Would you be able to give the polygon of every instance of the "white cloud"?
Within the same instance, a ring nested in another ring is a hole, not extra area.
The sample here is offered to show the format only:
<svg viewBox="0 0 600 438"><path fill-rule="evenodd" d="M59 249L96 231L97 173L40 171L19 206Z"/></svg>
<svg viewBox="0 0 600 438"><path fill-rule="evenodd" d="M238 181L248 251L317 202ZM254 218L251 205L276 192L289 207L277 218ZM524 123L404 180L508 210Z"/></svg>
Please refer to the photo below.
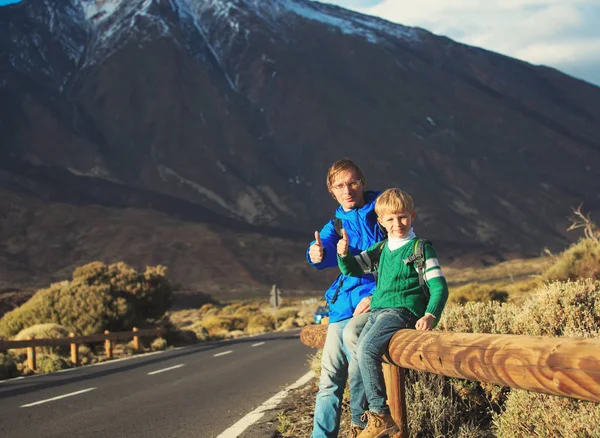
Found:
<svg viewBox="0 0 600 438"><path fill-rule="evenodd" d="M405 25L421 27L435 33L447 36L460 42L481 47L533 63L549 65L565 71L589 72L584 79L600 84L600 72L593 74L594 69L586 68L586 63L597 65L600 55L600 26L596 26L600 13L600 2L596 0L421 0L417 2L394 0L370 1L371 5L359 0L330 0L329 2Z"/></svg>

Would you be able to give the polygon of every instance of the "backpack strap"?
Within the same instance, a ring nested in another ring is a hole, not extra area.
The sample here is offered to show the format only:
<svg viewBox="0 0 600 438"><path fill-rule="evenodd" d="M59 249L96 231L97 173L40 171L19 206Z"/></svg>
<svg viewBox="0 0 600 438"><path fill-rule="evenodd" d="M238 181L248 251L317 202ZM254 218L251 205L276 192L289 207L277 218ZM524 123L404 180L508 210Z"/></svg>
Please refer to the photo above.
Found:
<svg viewBox="0 0 600 438"><path fill-rule="evenodd" d="M342 221L341 219L336 217L334 220L334 228L337 235L341 238L343 237L343 233L342 232L343 226Z"/></svg>
<svg viewBox="0 0 600 438"><path fill-rule="evenodd" d="M404 263L407 264L414 263L417 270L419 281L419 285L427 300L429 300L430 295L428 286L424 278L425 264L424 245L429 242L423 239L417 239L414 245L413 250L413 254L409 257L404 260Z"/></svg>

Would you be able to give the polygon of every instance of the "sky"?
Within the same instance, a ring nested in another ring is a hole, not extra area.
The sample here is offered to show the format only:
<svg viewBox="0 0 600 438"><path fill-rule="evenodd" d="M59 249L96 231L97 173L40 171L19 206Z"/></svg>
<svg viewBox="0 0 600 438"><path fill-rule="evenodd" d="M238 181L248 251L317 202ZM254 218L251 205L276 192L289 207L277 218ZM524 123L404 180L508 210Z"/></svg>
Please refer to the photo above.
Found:
<svg viewBox="0 0 600 438"><path fill-rule="evenodd" d="M418 2L406 0L319 0L409 26L417 26L460 42L497 52L535 64L542 64L556 68L566 73L600 86L600 25L600 0L422 0ZM0 0L0 6L20 1L18 0Z"/></svg>
<svg viewBox="0 0 600 438"><path fill-rule="evenodd" d="M541 64L556 68L566 73L600 86L600 0L422 0L418 1L400 0L319 0L409 26L417 26L462 43L480 47L526 61L537 65Z"/></svg>

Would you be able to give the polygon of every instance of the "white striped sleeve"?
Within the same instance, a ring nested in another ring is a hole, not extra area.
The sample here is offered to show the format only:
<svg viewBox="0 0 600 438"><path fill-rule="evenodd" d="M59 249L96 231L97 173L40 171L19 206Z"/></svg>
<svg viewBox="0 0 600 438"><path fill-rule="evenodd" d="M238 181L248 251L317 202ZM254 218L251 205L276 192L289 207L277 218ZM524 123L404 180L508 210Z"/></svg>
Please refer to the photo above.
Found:
<svg viewBox="0 0 600 438"><path fill-rule="evenodd" d="M427 282L433 278L444 277L442 270L440 266L437 258L432 258L426 260L424 277Z"/></svg>
<svg viewBox="0 0 600 438"><path fill-rule="evenodd" d="M372 264L370 259L368 255L367 256L367 251L362 251L359 255L355 256L355 258L364 273L370 273L372 268Z"/></svg>

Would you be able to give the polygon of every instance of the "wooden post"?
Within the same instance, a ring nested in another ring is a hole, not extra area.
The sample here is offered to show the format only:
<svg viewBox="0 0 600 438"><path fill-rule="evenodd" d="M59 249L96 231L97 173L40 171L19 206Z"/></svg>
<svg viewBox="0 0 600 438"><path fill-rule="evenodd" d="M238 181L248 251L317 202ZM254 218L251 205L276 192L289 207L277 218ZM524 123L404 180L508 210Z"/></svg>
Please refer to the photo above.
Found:
<svg viewBox="0 0 600 438"><path fill-rule="evenodd" d="M79 364L78 351L78 345L75 343L70 343L71 361L74 366L78 366ZM68 336L72 338L75 337L75 334L71 332Z"/></svg>
<svg viewBox="0 0 600 438"><path fill-rule="evenodd" d="M382 364L387 395L387 402L391 412L392 417L400 429L399 433L393 435L393 438L408 438L408 429L406 405L405 394L405 370L396 366L385 362Z"/></svg>
<svg viewBox="0 0 600 438"><path fill-rule="evenodd" d="M36 354L35 347L27 347L27 354L28 368L32 370L33 371L35 371L36 367ZM33 340L34 338L33 336L28 339Z"/></svg>
<svg viewBox="0 0 600 438"><path fill-rule="evenodd" d="M112 359L113 353L113 348L111 340L107 338L105 341L105 346L106 358L108 359ZM105 330L104 334L107 335L111 332L107 331L109 330Z"/></svg>
<svg viewBox="0 0 600 438"><path fill-rule="evenodd" d="M133 337L133 346L136 353L139 353L140 351L140 345L139 336L135 335ZM133 332L137 332L138 330L135 326L133 329Z"/></svg>

